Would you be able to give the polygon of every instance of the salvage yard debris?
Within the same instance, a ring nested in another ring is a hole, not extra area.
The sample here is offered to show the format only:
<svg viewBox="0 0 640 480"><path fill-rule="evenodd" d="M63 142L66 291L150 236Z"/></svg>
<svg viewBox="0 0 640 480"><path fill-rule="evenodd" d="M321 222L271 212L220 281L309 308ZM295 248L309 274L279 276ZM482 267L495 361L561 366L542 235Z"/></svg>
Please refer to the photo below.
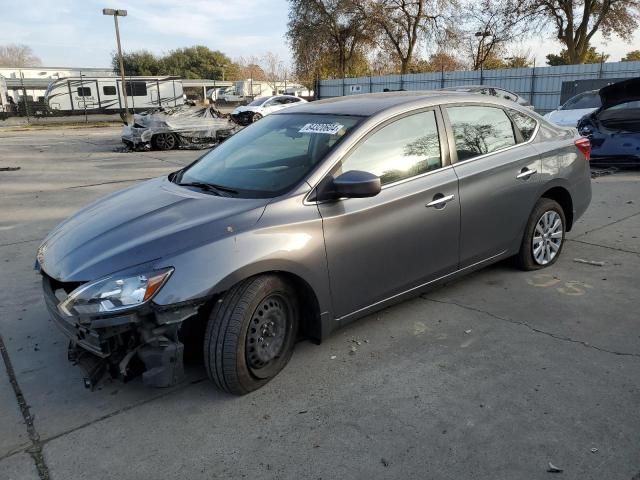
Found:
<svg viewBox="0 0 640 480"><path fill-rule="evenodd" d="M550 462L549 461L547 472L554 473L560 473L564 470L554 465Z"/></svg>
<svg viewBox="0 0 640 480"><path fill-rule="evenodd" d="M230 136L241 128L227 118L213 107L195 107L187 105L182 105L177 107L150 113L135 114L133 126L124 125L121 136L123 143L132 149L152 148L160 150L170 150L178 148L205 148L214 146Z"/></svg>
<svg viewBox="0 0 640 480"><path fill-rule="evenodd" d="M600 267L605 265L605 261L596 261L579 258L574 258L573 261L579 263L588 264L586 265L600 266Z"/></svg>

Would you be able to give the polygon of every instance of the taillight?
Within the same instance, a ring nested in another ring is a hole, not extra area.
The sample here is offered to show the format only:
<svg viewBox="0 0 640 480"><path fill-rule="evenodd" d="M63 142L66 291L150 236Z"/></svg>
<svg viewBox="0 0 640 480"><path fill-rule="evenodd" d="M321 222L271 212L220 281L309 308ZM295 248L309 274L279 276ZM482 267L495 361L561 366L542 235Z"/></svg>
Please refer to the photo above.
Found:
<svg viewBox="0 0 640 480"><path fill-rule="evenodd" d="M586 160L588 161L590 160L591 152L591 144L588 138L581 138L574 141L575 145L584 155Z"/></svg>

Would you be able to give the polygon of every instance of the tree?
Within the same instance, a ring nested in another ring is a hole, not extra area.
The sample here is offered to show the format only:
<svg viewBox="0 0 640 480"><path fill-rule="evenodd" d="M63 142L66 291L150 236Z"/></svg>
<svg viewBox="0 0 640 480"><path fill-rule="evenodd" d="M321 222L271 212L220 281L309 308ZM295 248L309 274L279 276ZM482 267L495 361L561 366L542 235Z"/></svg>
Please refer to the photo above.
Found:
<svg viewBox="0 0 640 480"><path fill-rule="evenodd" d="M496 68L506 68L507 64L499 58L504 54L506 45L529 34L534 26L532 21L534 14L522 0L480 0L482 1L468 3L466 7L467 13L463 34L467 55L474 70Z"/></svg>
<svg viewBox="0 0 640 480"><path fill-rule="evenodd" d="M9 44L0 46L0 67L29 67L40 66L42 63L39 57L34 55L31 47L21 44Z"/></svg>
<svg viewBox="0 0 640 480"><path fill-rule="evenodd" d="M545 19L550 20L556 37L565 45L568 64L576 64L587 63L591 40L597 31L606 39L610 39L614 34L626 41L630 40L634 31L637 27L640 16L640 2L636 0L531 0L530 11Z"/></svg>
<svg viewBox="0 0 640 480"><path fill-rule="evenodd" d="M410 71L417 45L428 38L436 40L446 37L450 29L447 25L451 15L449 8L452 3L448 0L355 0L354 3L365 18L369 18L374 27L381 31L378 40L383 49L391 49L397 57L397 62L400 66L400 73L404 74Z"/></svg>
<svg viewBox="0 0 640 480"><path fill-rule="evenodd" d="M284 69L284 65L277 54L268 51L261 59L261 66L264 73L267 84L271 87L273 91L277 92L278 83L285 77Z"/></svg>
<svg viewBox="0 0 640 480"><path fill-rule="evenodd" d="M562 49L559 54L549 54L546 56L547 60L547 64L551 66L568 65L572 65L567 49ZM610 55L597 52L595 47L589 47L586 52L582 63L587 64L594 64L604 62L610 57Z"/></svg>
<svg viewBox="0 0 640 480"><path fill-rule="evenodd" d="M206 78L218 80L222 79L223 70L231 66L232 62L230 58L220 51L214 51L205 46L200 45L196 46L176 49L171 51L160 60L161 70L167 74L176 75L186 78Z"/></svg>
<svg viewBox="0 0 640 480"><path fill-rule="evenodd" d="M523 68L530 67L532 63L528 55L513 55L513 56L505 58L506 62L506 68Z"/></svg>
<svg viewBox="0 0 640 480"><path fill-rule="evenodd" d="M621 61L640 61L640 50L634 50L629 52L628 52L625 57L622 58Z"/></svg>
<svg viewBox="0 0 640 480"><path fill-rule="evenodd" d="M466 69L464 63L451 54L442 51L430 55L427 60L417 60L412 63L409 68L409 73L435 72L446 71L457 71Z"/></svg>
<svg viewBox="0 0 640 480"><path fill-rule="evenodd" d="M126 75L139 76L143 76L147 75L152 76L160 75L161 73L160 59L150 52L145 50L123 53L123 62L125 73ZM111 60L111 64L114 72L120 73L120 66L118 52L113 52Z"/></svg>
<svg viewBox="0 0 640 480"><path fill-rule="evenodd" d="M291 46L298 76L308 84L310 78L318 77L323 71L333 76L347 76L361 73L357 60L363 57L365 47L372 44L370 22L355 5L352 0L289 0L290 10L287 37Z"/></svg>
<svg viewBox="0 0 640 480"><path fill-rule="evenodd" d="M239 57L236 61L238 68L239 79L245 80L246 79L251 79L261 81L267 81L267 76L260 65L261 59L256 56L251 56L249 57Z"/></svg>

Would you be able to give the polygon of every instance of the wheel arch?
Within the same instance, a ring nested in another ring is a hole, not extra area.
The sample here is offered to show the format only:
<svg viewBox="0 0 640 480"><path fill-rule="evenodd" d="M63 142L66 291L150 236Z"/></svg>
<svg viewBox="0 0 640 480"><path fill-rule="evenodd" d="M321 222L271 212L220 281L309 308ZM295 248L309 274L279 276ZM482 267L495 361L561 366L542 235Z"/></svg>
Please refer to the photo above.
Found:
<svg viewBox="0 0 640 480"><path fill-rule="evenodd" d="M562 207L565 217L567 225L566 226L566 231L568 232L572 229L574 217L573 199L568 189L560 185L554 185L556 186L551 186L540 196L543 198L547 198L555 201Z"/></svg>
<svg viewBox="0 0 640 480"><path fill-rule="evenodd" d="M215 302L228 290L236 284L249 278L264 275L277 275L282 277L294 287L299 301L301 323L299 327L301 334L317 343L321 341L326 332L323 328L323 312L328 310L328 305L324 304L327 300L322 298L322 293L317 291L303 273L294 268L288 268L284 265L267 265L260 267L255 266L239 270L228 276L216 285L211 291L211 297Z"/></svg>

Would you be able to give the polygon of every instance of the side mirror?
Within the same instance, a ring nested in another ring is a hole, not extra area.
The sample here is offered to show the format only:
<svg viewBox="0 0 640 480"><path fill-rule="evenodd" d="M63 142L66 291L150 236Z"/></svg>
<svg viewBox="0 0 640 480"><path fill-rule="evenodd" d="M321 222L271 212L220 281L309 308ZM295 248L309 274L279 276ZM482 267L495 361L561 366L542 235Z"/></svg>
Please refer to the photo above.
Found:
<svg viewBox="0 0 640 480"><path fill-rule="evenodd" d="M369 172L355 170L351 170L344 173L335 178L320 195L321 199L356 198L361 198L372 197L381 192L381 182L379 177Z"/></svg>

